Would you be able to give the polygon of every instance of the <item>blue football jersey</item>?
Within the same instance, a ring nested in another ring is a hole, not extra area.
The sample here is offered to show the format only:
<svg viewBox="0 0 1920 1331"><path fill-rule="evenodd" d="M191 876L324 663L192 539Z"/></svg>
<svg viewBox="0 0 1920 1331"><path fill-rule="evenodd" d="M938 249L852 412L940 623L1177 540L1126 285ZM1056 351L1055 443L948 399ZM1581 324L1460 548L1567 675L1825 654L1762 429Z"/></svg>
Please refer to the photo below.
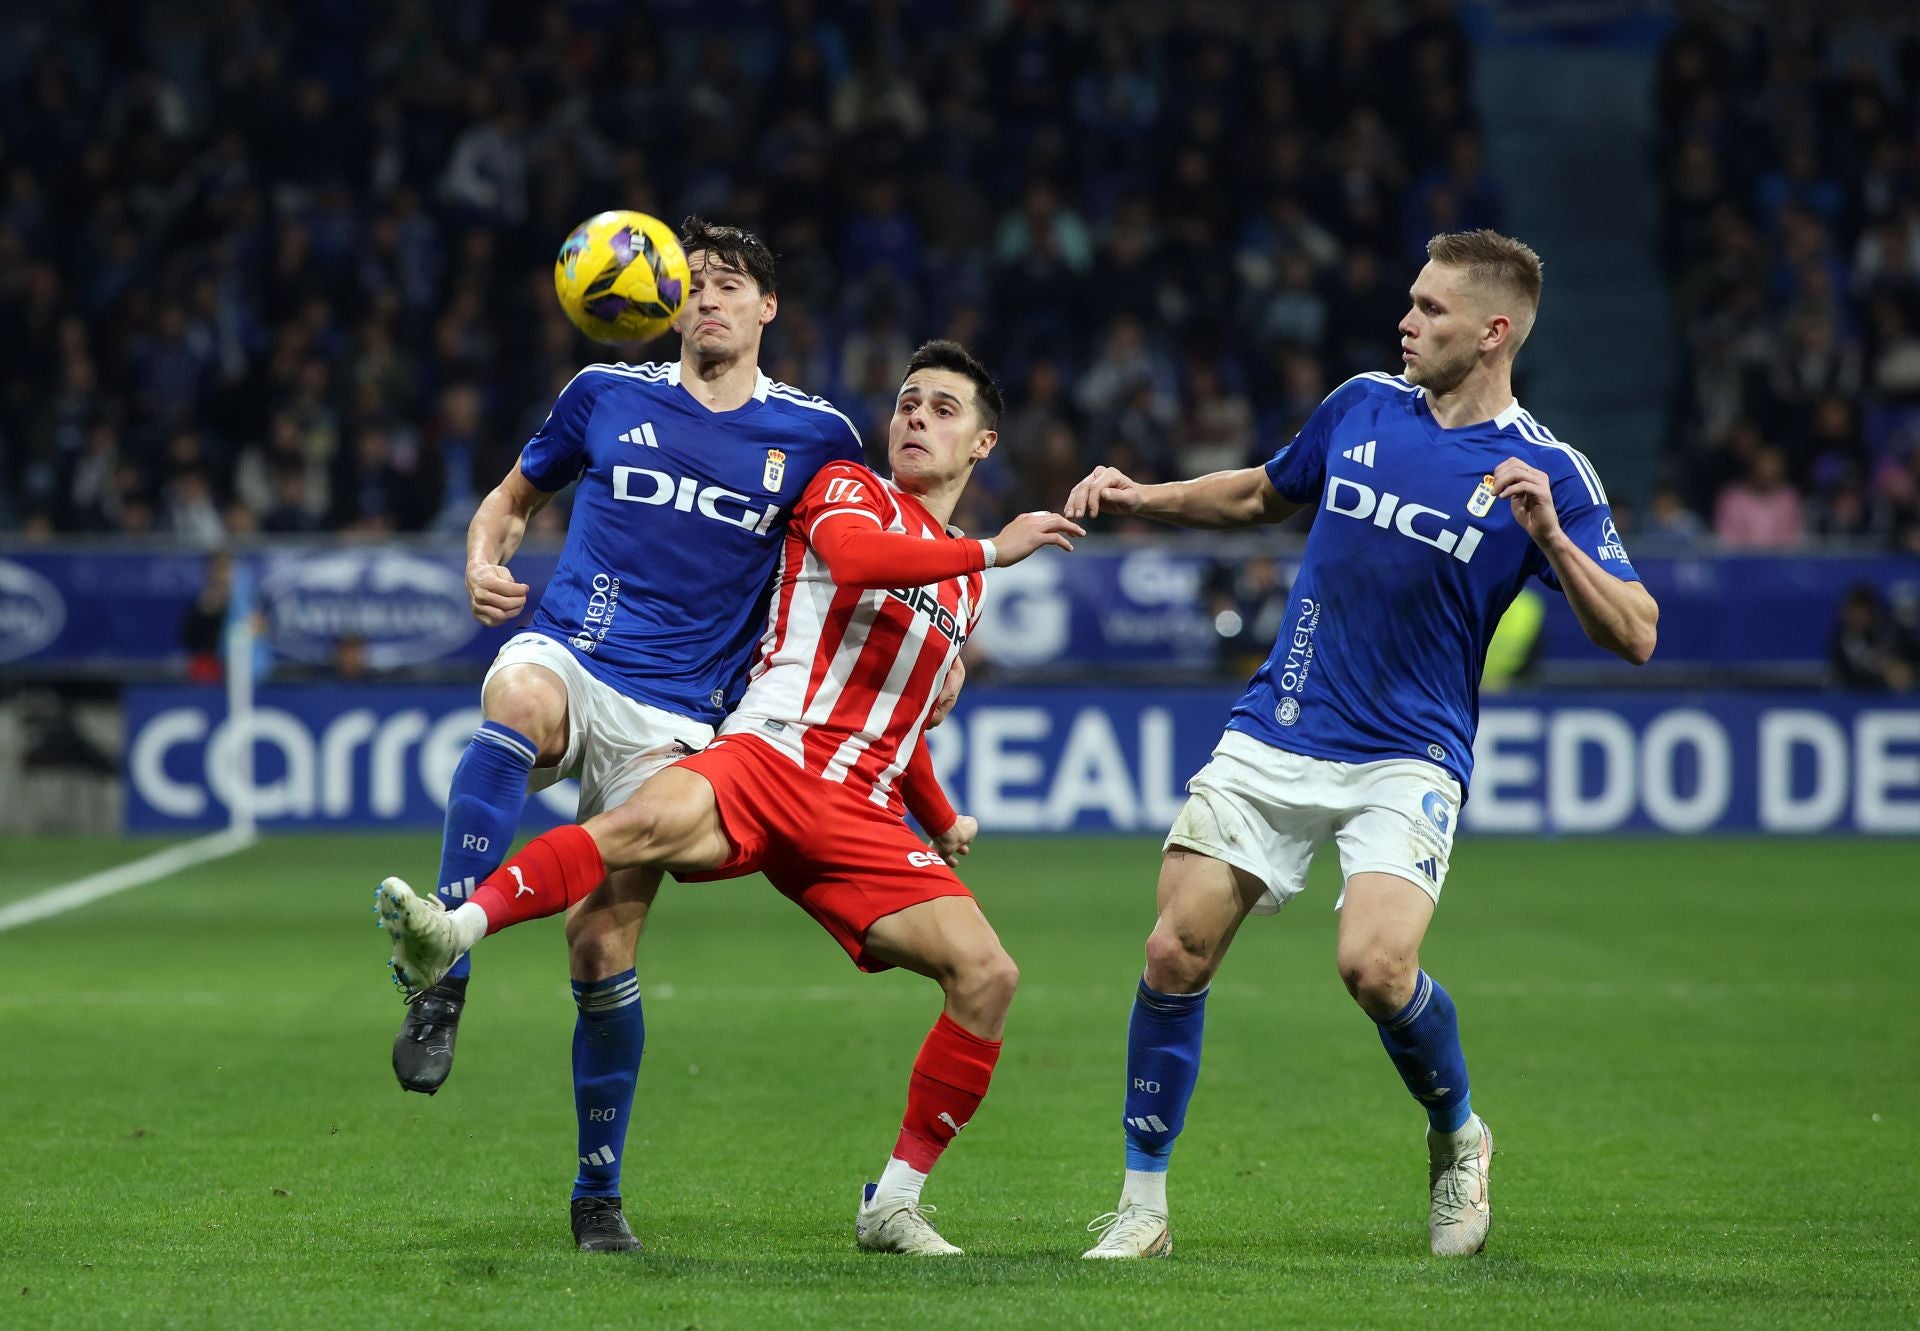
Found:
<svg viewBox="0 0 1920 1331"><path fill-rule="evenodd" d="M679 364L588 365L563 389L546 421L520 454L520 468L534 486L550 493L579 478L564 550L529 627L568 645L591 673L630 698L715 724L737 700L764 615L789 511L820 467L834 460L862 460L861 440L849 420L827 403L759 375L753 395L740 409L713 413L680 384Z"/></svg>
<svg viewBox="0 0 1920 1331"><path fill-rule="evenodd" d="M1355 377L1336 389L1266 466L1272 485L1287 500L1319 505L1286 618L1272 653L1233 710L1228 726L1284 750L1350 763L1409 757L1444 767L1466 788L1471 774L1479 687L1488 645L1500 617L1530 577L1560 588L1543 553L1487 484L1499 463L1513 456L1549 475L1558 520L1575 544L1613 576L1638 581L1617 533L1599 477L1586 457L1553 437L1515 402L1491 421L1454 430L1438 426L1421 389L1380 372Z"/></svg>

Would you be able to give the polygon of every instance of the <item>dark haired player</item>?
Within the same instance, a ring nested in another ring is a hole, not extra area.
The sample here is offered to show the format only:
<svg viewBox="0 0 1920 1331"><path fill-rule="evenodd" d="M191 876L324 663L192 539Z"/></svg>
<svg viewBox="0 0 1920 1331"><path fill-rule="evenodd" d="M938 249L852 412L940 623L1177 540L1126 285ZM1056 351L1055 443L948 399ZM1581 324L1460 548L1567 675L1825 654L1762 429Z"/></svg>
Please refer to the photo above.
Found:
<svg viewBox="0 0 1920 1331"><path fill-rule="evenodd" d="M486 933L569 908L614 868L640 866L699 880L761 873L824 926L863 971L902 966L939 982L946 1004L915 1060L902 1129L880 1179L865 1188L855 1230L863 1249L932 1255L960 1252L933 1230L918 1202L928 1171L986 1094L1018 972L949 862L965 851L974 823L937 808L931 825L952 829L928 852L901 820L901 782L918 781L939 797L919 735L978 615L985 568L1018 562L1046 544L1069 549L1080 528L1053 514L1023 514L991 541L965 539L945 525L976 464L993 450L1001 402L990 376L962 347L933 341L915 353L899 393L889 432L890 482L859 465L834 461L822 468L796 506L760 650L746 693L711 745L654 776L625 804L535 839L450 914L391 877L379 889L379 908L392 934L395 971L414 987L430 985Z"/></svg>
<svg viewBox="0 0 1920 1331"><path fill-rule="evenodd" d="M1472 762L1478 686L1491 633L1509 603L1532 576L1564 593L1593 643L1639 665L1655 650L1657 607L1628 562L1592 463L1541 427L1512 397L1511 366L1535 319L1541 287L1540 259L1522 243L1487 230L1434 237L1400 325L1404 375L1361 374L1336 389L1268 464L1169 485L1140 485L1110 468L1096 468L1068 497L1067 516L1132 513L1190 527L1230 528L1277 521L1319 503L1287 621L1269 658L1234 708L1210 763L1195 776L1163 850L1157 908L1128 1034L1124 1190L1089 1259L1154 1257L1171 1249L1165 1174L1196 1081L1209 983L1248 913L1271 914L1301 892L1312 857L1333 841L1343 869L1337 968L1428 1120L1430 1250L1442 1256L1480 1252L1490 1228L1491 1134L1473 1109L1453 1002L1419 964L1419 949L1438 902Z"/></svg>
<svg viewBox="0 0 1920 1331"><path fill-rule="evenodd" d="M688 217L682 228L692 283L677 324L683 347L677 364L590 364L567 385L513 469L481 503L469 529L467 578L474 615L490 627L521 616L529 591L507 569L532 515L569 482L578 481L564 552L529 625L503 645L482 686L484 718L456 768L449 796L437 888L441 901L454 906L497 868L510 847L528 791L568 775L580 778L580 817L617 807L661 766L705 745L742 688L792 507L822 465L862 459L860 438L848 419L823 400L770 380L757 367L763 332L777 313L774 256L753 233ZM616 874L572 913L566 927L578 1012L572 1056L580 1161L572 1203L574 1238L584 1250L636 1248L619 1205L621 1160L645 1036L634 955L660 874L637 869ZM392 1050L402 1087L432 1094L447 1078L469 983L465 963L430 988L416 990Z"/></svg>

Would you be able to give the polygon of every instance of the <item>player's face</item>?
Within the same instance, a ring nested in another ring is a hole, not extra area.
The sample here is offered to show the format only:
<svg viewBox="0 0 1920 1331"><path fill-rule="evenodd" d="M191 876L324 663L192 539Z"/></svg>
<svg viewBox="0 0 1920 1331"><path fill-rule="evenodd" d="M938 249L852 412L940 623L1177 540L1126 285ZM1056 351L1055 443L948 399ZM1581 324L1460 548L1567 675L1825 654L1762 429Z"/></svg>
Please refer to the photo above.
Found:
<svg viewBox="0 0 1920 1331"><path fill-rule="evenodd" d="M987 456L998 437L994 431L982 430L975 402L976 389L971 379L952 370L928 369L913 372L900 388L889 430L889 461L895 479L914 478L934 482L951 480L966 473L972 463Z"/></svg>
<svg viewBox="0 0 1920 1331"><path fill-rule="evenodd" d="M1405 378L1433 393L1445 393L1458 386L1477 363L1486 322L1478 301L1472 300L1463 270L1429 262L1420 272L1410 292L1410 309L1399 324Z"/></svg>
<svg viewBox="0 0 1920 1331"><path fill-rule="evenodd" d="M756 350L762 328L773 319L777 303L773 293L762 293L751 274L713 258L706 251L696 250L689 254L690 290L676 325L686 346L704 358L724 361Z"/></svg>

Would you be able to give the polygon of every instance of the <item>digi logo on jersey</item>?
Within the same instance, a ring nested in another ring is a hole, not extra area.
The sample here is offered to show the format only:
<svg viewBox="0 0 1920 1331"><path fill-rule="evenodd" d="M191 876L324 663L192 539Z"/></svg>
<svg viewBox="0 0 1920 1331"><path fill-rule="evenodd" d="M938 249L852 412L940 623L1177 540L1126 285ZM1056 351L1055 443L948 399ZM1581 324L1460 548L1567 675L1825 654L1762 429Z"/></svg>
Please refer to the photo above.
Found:
<svg viewBox="0 0 1920 1331"><path fill-rule="evenodd" d="M1401 535L1431 546L1465 563L1470 561L1483 536L1481 528L1469 525L1463 533L1449 530L1443 524L1452 521L1452 515L1402 498L1390 492L1378 492L1363 483L1329 475L1323 503L1324 511L1364 521L1369 520L1378 528L1397 531ZM1435 519L1425 531L1415 524L1422 518Z"/></svg>
<svg viewBox="0 0 1920 1331"><path fill-rule="evenodd" d="M770 504L763 510L755 509L749 496L715 485L702 486L694 479L634 466L615 466L612 471L612 494L616 500L651 505L669 505L677 511L692 513L758 534L767 534L780 512L779 504ZM740 507L738 512L723 510L719 505L723 502Z"/></svg>
<svg viewBox="0 0 1920 1331"><path fill-rule="evenodd" d="M616 612L621 588L619 579L604 573L596 573L592 578L581 630L570 639L571 646L584 653L590 653L607 635Z"/></svg>
<svg viewBox="0 0 1920 1331"><path fill-rule="evenodd" d="M907 588L887 589L885 595L904 604L917 613L925 616L939 633L955 646L963 646L967 638L955 613L940 602L936 593L929 587L922 586Z"/></svg>

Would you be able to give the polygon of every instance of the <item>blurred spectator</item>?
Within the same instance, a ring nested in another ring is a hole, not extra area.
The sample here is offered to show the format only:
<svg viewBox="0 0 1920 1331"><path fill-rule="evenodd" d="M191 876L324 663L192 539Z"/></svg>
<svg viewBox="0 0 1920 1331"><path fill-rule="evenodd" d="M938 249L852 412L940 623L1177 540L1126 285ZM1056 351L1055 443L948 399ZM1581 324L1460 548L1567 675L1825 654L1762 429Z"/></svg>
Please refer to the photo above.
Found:
<svg viewBox="0 0 1920 1331"><path fill-rule="evenodd" d="M1920 661L1920 644L1913 633L1892 618L1878 590L1867 583L1853 586L1842 602L1831 640L1829 658L1836 680L1845 689L1880 692L1907 692L1913 688Z"/></svg>
<svg viewBox="0 0 1920 1331"><path fill-rule="evenodd" d="M1764 447L1756 452L1746 477L1723 488L1716 503L1714 529L1718 541L1731 548L1784 549L1798 545L1805 535L1801 495L1788 483L1784 456L1778 448Z"/></svg>
<svg viewBox="0 0 1920 1331"><path fill-rule="evenodd" d="M1861 33L1847 23L1776 25L1764 14L1693 5L1685 10L1667 38L1655 86L1661 126L1662 247L1686 350L1669 446L1679 470L1707 480L1690 497L1722 527L1719 496L1737 492L1733 511L1756 515L1751 481L1728 486L1719 472L1753 462L1725 445L1743 421L1756 422L1785 447L1787 483L1807 500L1808 530L1823 536L1901 541L1900 494L1887 492L1886 476L1898 467L1905 416L1920 405L1920 285L1920 172L1914 171L1910 132L1920 70L1912 59L1861 63L1848 52ZM1773 541L1791 523L1789 498L1768 488Z"/></svg>

